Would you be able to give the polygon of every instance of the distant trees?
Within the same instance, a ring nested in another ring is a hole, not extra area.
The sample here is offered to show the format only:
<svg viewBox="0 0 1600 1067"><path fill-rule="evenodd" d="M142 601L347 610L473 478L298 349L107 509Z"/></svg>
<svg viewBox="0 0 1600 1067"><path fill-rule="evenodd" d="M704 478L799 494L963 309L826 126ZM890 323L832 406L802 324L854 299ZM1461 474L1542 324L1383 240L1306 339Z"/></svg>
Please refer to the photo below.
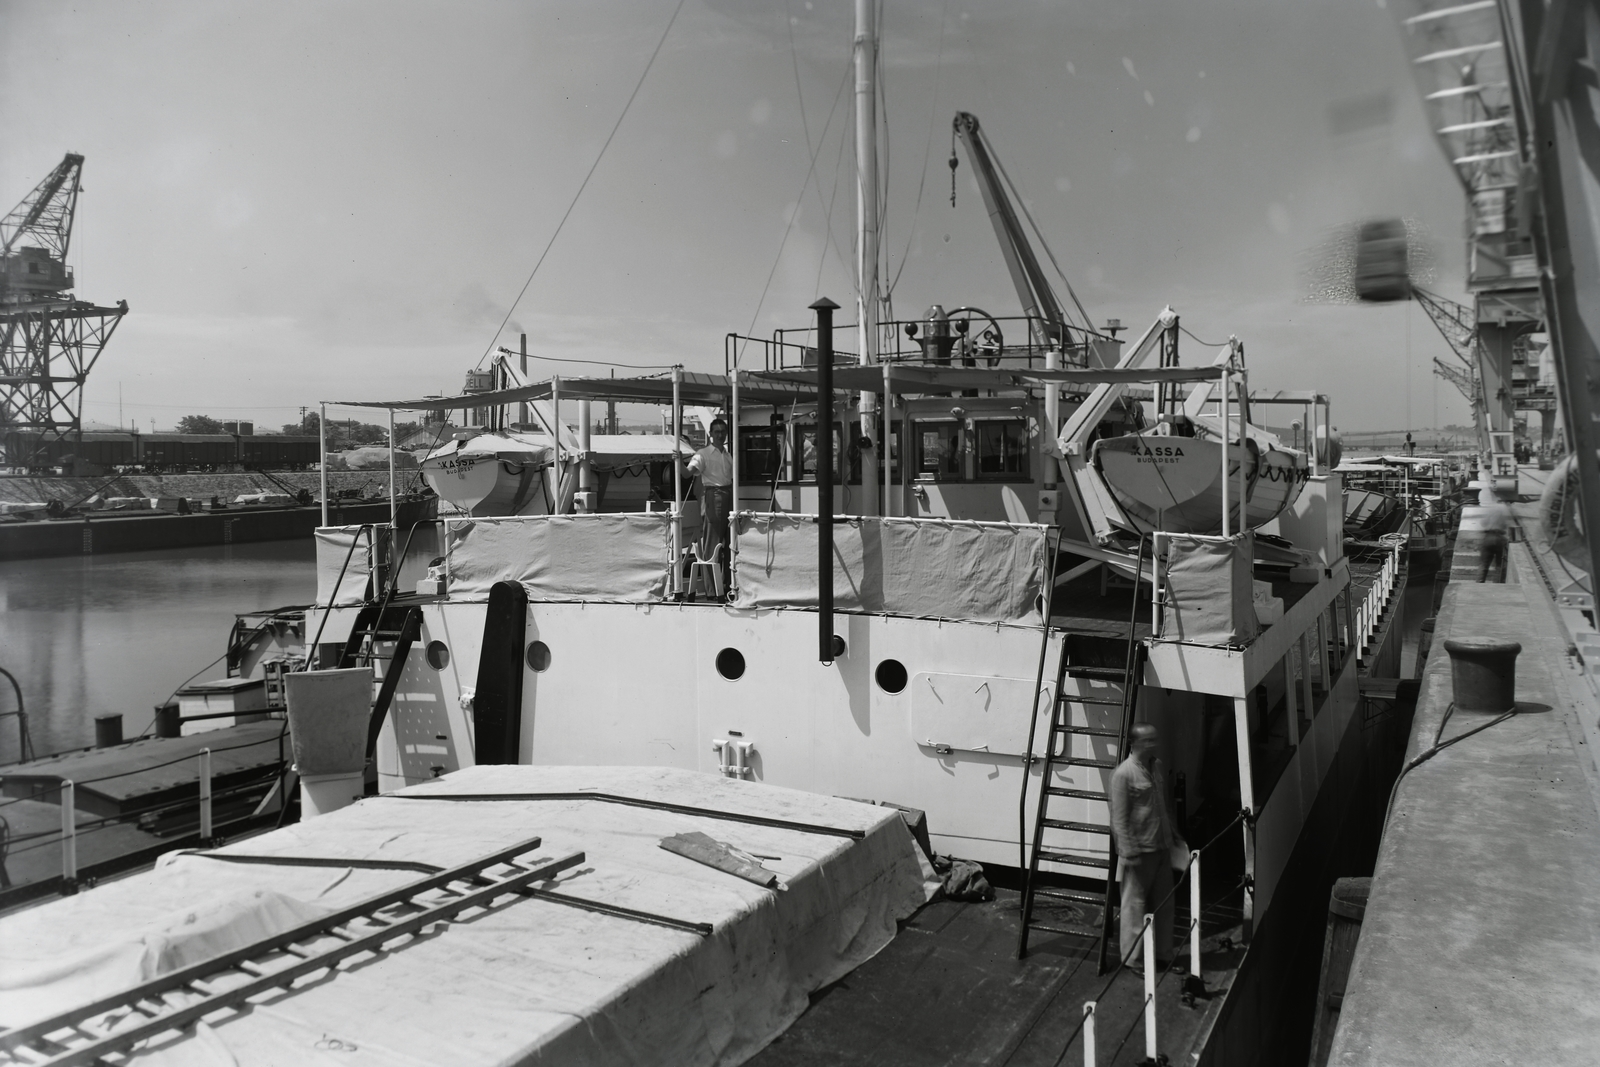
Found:
<svg viewBox="0 0 1600 1067"><path fill-rule="evenodd" d="M315 412L307 412L300 422L281 425L281 432L288 436L316 436L319 432L319 415Z"/></svg>
<svg viewBox="0 0 1600 1067"><path fill-rule="evenodd" d="M176 432L180 434L221 434L225 432L223 424L220 420L201 415L190 415L182 418L176 423Z"/></svg>
<svg viewBox="0 0 1600 1067"><path fill-rule="evenodd" d="M374 424L362 423L352 420L328 420L328 446L331 451L376 444L387 444L388 432L386 427ZM320 420L317 413L309 411L300 422L282 425L282 434L294 436L318 436L320 432ZM403 437L415 428L415 424L403 423L396 426L396 437Z"/></svg>

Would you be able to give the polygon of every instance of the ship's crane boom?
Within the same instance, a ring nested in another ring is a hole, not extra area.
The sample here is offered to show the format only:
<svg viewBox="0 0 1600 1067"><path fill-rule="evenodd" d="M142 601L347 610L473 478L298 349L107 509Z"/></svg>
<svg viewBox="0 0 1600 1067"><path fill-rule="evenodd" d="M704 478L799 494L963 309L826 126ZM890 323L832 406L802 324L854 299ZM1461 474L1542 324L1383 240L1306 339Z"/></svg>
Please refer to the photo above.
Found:
<svg viewBox="0 0 1600 1067"><path fill-rule="evenodd" d="M1003 256L1036 343L1058 346L1066 343L1066 328L1071 320L1045 274L1021 224L1017 210L1006 190L1008 180L993 153L975 115L958 111L953 122L954 134L966 148L978 186L1000 245ZM1089 326L1089 318L1068 288L1085 328ZM950 163L953 172L958 162L953 150Z"/></svg>

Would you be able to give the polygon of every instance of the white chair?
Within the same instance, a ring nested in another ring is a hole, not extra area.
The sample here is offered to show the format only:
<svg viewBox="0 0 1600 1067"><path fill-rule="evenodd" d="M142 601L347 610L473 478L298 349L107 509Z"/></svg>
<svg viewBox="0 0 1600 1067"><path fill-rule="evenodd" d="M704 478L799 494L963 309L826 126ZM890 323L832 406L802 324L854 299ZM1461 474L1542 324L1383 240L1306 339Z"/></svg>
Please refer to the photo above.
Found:
<svg viewBox="0 0 1600 1067"><path fill-rule="evenodd" d="M714 548L709 558L703 555L701 545L697 540L686 550L690 555L690 571L687 591L693 596L697 580L701 582L703 592L714 592L718 598L724 597L724 588L719 564L724 546L718 545ZM709 572L709 590L706 586L706 576Z"/></svg>

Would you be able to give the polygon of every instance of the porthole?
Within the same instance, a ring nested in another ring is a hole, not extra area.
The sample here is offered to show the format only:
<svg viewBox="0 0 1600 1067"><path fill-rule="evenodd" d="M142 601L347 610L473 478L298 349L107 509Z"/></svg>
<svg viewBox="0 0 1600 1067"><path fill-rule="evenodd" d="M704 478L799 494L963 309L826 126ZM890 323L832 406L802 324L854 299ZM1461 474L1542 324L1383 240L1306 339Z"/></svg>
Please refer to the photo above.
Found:
<svg viewBox="0 0 1600 1067"><path fill-rule="evenodd" d="M447 645L443 641L433 640L427 645L425 654L427 662L433 669L442 671L449 665L450 657Z"/></svg>
<svg viewBox="0 0 1600 1067"><path fill-rule="evenodd" d="M904 690L908 682L908 674L906 668L900 661L893 659L885 659L878 664L875 673L875 678L879 687L887 693L898 693Z"/></svg>
<svg viewBox="0 0 1600 1067"><path fill-rule="evenodd" d="M729 647L721 650L716 656L715 665L718 672L722 677L728 680L738 680L745 673L746 665L744 656L739 650Z"/></svg>
<svg viewBox="0 0 1600 1067"><path fill-rule="evenodd" d="M529 667L536 673L541 673L549 668L551 660L551 653L549 648L543 641L536 640L527 645L526 660Z"/></svg>
<svg viewBox="0 0 1600 1067"><path fill-rule="evenodd" d="M843 658L847 651L847 644L845 640L842 636L835 634L832 638L830 646L831 654L832 659L837 660Z"/></svg>

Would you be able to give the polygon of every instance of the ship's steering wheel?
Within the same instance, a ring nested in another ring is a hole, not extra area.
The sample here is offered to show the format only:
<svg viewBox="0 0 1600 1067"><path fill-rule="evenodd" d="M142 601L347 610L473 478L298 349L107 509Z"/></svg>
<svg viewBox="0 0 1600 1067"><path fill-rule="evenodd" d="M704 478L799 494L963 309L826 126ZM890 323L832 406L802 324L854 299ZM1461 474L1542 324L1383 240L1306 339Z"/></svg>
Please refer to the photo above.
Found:
<svg viewBox="0 0 1600 1067"><path fill-rule="evenodd" d="M1004 348L1003 330L995 317L981 308L965 306L948 312L948 321L958 337L962 339L962 347L967 358L983 358L989 367L998 367ZM974 318L988 324L975 336L972 328Z"/></svg>

